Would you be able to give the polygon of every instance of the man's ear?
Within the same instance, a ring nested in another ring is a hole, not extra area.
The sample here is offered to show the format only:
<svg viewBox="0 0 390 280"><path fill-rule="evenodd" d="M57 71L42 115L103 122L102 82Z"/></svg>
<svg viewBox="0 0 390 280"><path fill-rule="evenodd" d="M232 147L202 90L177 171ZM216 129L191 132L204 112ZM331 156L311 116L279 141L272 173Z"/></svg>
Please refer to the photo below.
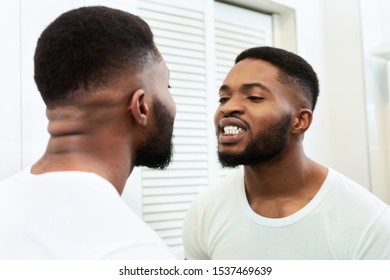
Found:
<svg viewBox="0 0 390 280"><path fill-rule="evenodd" d="M294 121L295 121L293 128L293 133L298 134L302 134L310 127L312 120L312 111L306 108L302 108L304 109L300 109Z"/></svg>
<svg viewBox="0 0 390 280"><path fill-rule="evenodd" d="M146 126L147 124L148 119L149 115L149 108L145 101L145 93L143 89L137 89L133 94L130 100L130 110L135 122L143 126Z"/></svg>

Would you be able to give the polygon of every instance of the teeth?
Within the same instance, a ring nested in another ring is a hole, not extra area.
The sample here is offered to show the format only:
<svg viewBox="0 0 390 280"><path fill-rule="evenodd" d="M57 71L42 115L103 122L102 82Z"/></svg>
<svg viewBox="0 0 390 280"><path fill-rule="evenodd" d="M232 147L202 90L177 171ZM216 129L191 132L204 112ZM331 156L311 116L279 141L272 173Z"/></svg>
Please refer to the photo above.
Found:
<svg viewBox="0 0 390 280"><path fill-rule="evenodd" d="M233 135L241 133L245 132L244 131L243 129L235 126L226 126L225 128L224 126L224 131L225 135Z"/></svg>

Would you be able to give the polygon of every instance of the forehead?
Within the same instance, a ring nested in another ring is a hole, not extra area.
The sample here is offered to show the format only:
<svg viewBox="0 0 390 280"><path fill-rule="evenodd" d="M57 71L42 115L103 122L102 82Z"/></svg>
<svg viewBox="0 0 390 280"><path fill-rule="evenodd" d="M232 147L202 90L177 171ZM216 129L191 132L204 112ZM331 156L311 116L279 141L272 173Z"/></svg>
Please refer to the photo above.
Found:
<svg viewBox="0 0 390 280"><path fill-rule="evenodd" d="M279 83L277 79L279 70L277 67L265 61L257 59L248 58L239 62L233 66L227 75L224 81L224 84L234 86L232 85L258 82Z"/></svg>

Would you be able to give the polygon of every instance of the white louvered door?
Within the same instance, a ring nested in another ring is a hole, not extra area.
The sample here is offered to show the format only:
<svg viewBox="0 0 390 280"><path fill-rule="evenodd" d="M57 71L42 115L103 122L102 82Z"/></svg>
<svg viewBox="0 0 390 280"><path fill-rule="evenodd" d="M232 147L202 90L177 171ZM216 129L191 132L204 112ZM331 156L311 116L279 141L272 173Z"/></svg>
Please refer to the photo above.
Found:
<svg viewBox="0 0 390 280"><path fill-rule="evenodd" d="M138 14L147 21L152 28L158 48L162 53L170 70L171 91L177 106L177 113L174 130L175 155L172 163L167 170L161 171L141 168L142 200L142 217L164 240L176 253L178 257L182 257L182 225L187 208L199 191L206 188L227 171L222 171L216 160L216 139L213 126L213 117L217 102L218 89L229 68L233 65L235 56L244 49L255 45L272 44L272 33L271 16L234 7L206 0L199 1L181 0L139 0ZM210 8L216 11L210 12Z"/></svg>

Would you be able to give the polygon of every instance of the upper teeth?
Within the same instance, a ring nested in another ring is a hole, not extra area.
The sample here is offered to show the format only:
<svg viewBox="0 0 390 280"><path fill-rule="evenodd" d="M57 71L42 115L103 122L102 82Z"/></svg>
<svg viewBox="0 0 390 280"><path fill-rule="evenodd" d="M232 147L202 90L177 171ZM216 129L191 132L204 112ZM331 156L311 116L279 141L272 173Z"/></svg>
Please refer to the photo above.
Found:
<svg viewBox="0 0 390 280"><path fill-rule="evenodd" d="M231 135L238 134L244 132L244 130L243 129L236 126L226 126L225 128L224 126L224 131L225 135Z"/></svg>

